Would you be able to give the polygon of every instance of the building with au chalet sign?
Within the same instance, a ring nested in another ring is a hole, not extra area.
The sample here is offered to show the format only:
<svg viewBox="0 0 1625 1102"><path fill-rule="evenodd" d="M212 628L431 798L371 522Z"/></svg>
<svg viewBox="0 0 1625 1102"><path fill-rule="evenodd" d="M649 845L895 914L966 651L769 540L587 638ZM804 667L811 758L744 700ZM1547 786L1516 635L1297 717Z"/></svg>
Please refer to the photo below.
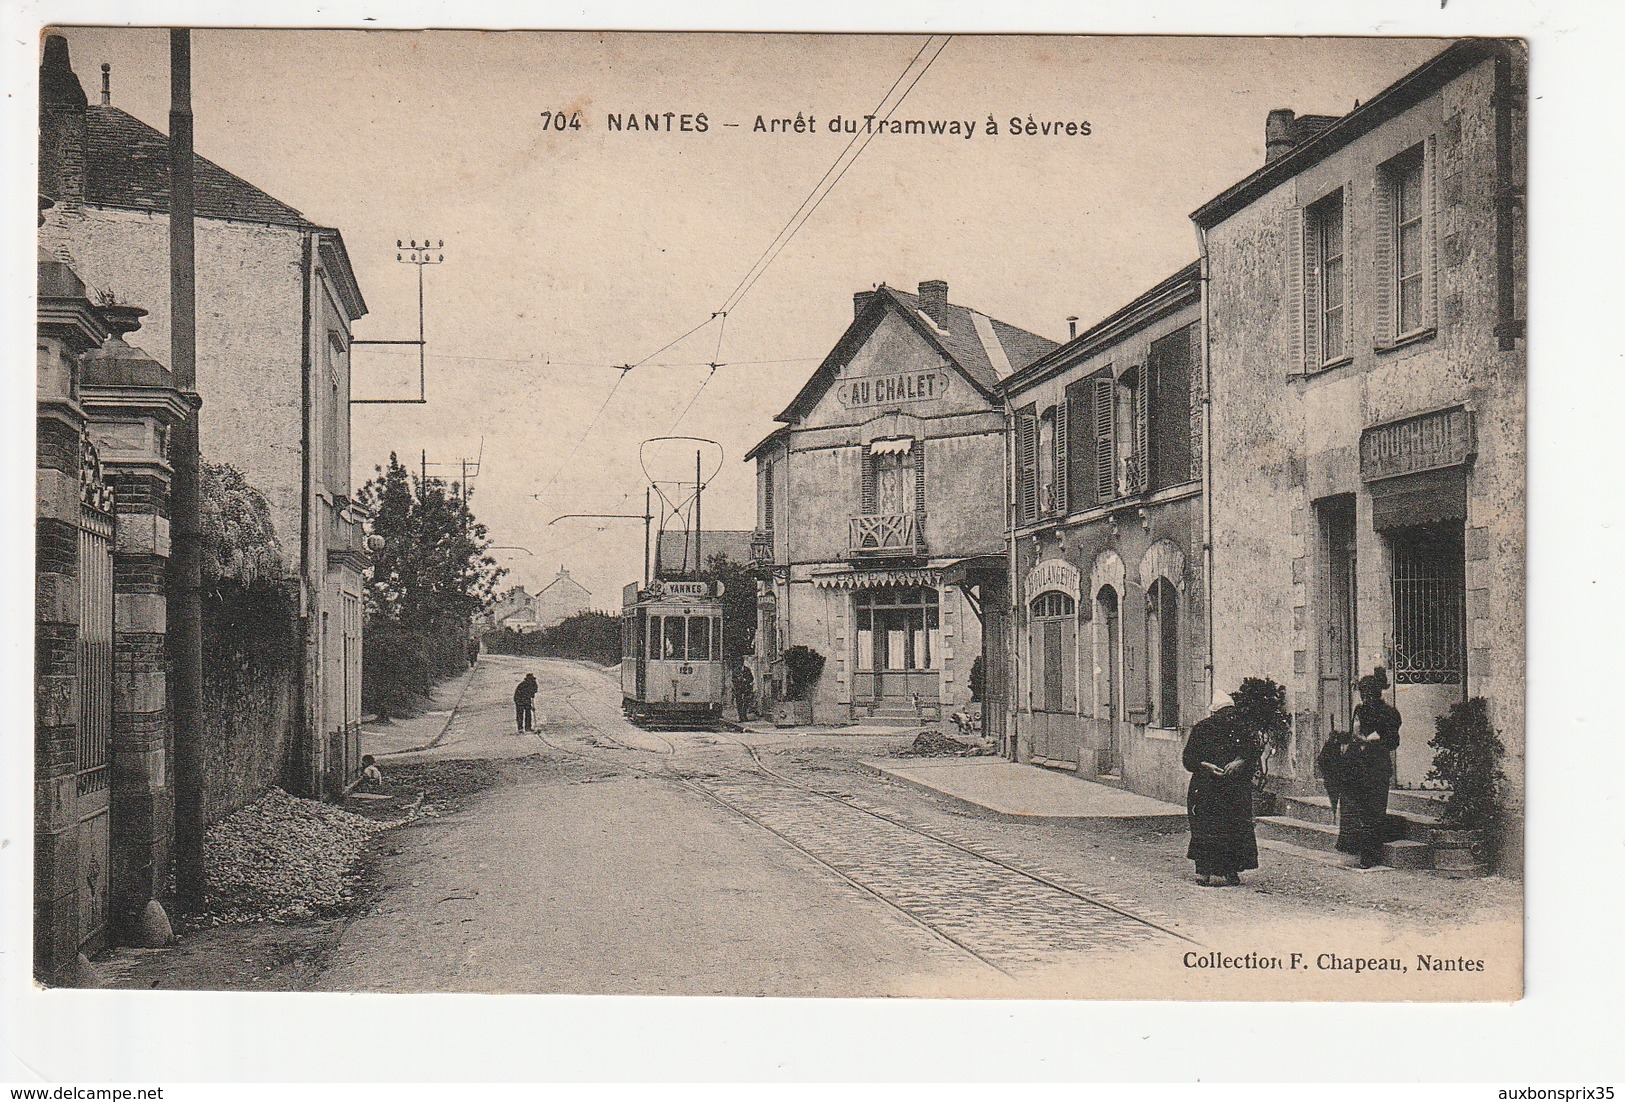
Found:
<svg viewBox="0 0 1625 1102"><path fill-rule="evenodd" d="M1004 482L1004 420L996 390L998 382L1054 348L1055 342L948 301L947 283L928 280L915 295L884 286L855 295L854 319L828 356L777 419L784 424L748 453L757 468L758 520L751 556L761 576L756 660L758 685L769 694L784 689L783 651L798 644L817 650L827 660L811 702L820 723L872 717L932 718L971 700L970 672L983 649L984 630L998 634L1009 605L999 488ZM988 662L988 698L1003 693L1001 671ZM987 711L1003 716L1003 703Z"/></svg>

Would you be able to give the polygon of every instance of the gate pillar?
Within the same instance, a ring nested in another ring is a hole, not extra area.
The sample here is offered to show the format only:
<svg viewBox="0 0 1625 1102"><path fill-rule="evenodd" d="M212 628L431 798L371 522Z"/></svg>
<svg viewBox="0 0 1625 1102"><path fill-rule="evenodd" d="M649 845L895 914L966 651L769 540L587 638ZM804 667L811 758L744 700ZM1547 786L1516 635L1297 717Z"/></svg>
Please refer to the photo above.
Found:
<svg viewBox="0 0 1625 1102"><path fill-rule="evenodd" d="M36 550L34 971L42 983L71 984L84 935L79 882L89 854L81 854L79 781L81 691L79 646L81 603L79 561L83 499L81 472L86 450L84 415L79 400L79 354L96 347L109 331L99 311L88 300L84 285L64 262L46 259L38 263L36 435Z"/></svg>
<svg viewBox="0 0 1625 1102"><path fill-rule="evenodd" d="M139 325L140 311L130 306L105 309L114 332L100 348L84 356L81 399L116 505L116 540L113 553L114 684L112 718L111 835L111 916L115 936L126 942L136 938L146 903L167 897L174 823L174 797L168 764L172 737L166 699L166 571L169 554L170 430L192 408L167 369L122 339Z"/></svg>

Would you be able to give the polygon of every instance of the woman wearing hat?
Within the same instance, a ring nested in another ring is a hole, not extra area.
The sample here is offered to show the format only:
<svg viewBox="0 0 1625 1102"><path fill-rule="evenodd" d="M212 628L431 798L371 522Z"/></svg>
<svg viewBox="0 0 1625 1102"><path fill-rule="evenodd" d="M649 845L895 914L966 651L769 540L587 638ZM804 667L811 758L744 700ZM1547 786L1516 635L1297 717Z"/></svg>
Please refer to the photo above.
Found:
<svg viewBox="0 0 1625 1102"><path fill-rule="evenodd" d="M1390 683L1385 670L1380 666L1356 684L1362 701L1354 710L1354 733L1342 767L1338 851L1358 855L1360 868L1370 868L1381 862L1383 843L1389 838L1387 804L1392 777L1392 753L1399 746L1400 712L1381 698Z"/></svg>
<svg viewBox="0 0 1625 1102"><path fill-rule="evenodd" d="M1216 693L1211 714L1194 726L1183 753L1183 766L1192 774L1187 799L1191 837L1187 857L1195 862L1198 880L1203 886L1240 885L1240 872L1259 867L1252 815L1252 778L1259 766L1261 749L1256 736L1226 693Z"/></svg>

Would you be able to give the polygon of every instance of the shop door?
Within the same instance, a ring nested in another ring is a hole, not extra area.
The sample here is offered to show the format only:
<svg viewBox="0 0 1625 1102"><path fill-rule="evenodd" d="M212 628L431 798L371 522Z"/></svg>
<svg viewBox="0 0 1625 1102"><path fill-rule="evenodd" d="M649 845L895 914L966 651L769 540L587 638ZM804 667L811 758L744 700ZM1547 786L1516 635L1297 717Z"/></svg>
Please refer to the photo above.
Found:
<svg viewBox="0 0 1625 1102"><path fill-rule="evenodd" d="M1342 495L1318 503L1324 570L1322 598L1323 619L1319 651L1320 705L1324 736L1332 730L1350 731L1354 681L1357 668L1357 633L1355 513L1353 495Z"/></svg>
<svg viewBox="0 0 1625 1102"><path fill-rule="evenodd" d="M1123 689L1120 662L1121 650L1120 608L1117 594L1111 586L1101 588L1097 598L1103 620L1102 634L1105 651L1100 664L1104 681L1102 699L1105 706L1105 745L1097 769L1101 775L1116 775L1120 770L1121 741L1120 726L1123 709Z"/></svg>

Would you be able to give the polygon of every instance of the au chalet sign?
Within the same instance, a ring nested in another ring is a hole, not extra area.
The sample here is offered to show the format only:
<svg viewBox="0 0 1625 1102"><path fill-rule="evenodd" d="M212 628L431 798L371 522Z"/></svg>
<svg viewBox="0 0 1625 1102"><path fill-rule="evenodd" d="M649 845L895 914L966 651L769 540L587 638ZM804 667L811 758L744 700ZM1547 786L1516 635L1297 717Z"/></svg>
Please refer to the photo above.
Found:
<svg viewBox="0 0 1625 1102"><path fill-rule="evenodd" d="M948 371L939 369L852 379L837 387L837 398L848 409L863 409L936 400L945 396L951 386L951 376Z"/></svg>
<svg viewBox="0 0 1625 1102"><path fill-rule="evenodd" d="M1367 482L1461 465L1467 462L1477 452L1472 412L1463 407L1451 408L1368 428L1362 433L1360 445L1361 479Z"/></svg>

